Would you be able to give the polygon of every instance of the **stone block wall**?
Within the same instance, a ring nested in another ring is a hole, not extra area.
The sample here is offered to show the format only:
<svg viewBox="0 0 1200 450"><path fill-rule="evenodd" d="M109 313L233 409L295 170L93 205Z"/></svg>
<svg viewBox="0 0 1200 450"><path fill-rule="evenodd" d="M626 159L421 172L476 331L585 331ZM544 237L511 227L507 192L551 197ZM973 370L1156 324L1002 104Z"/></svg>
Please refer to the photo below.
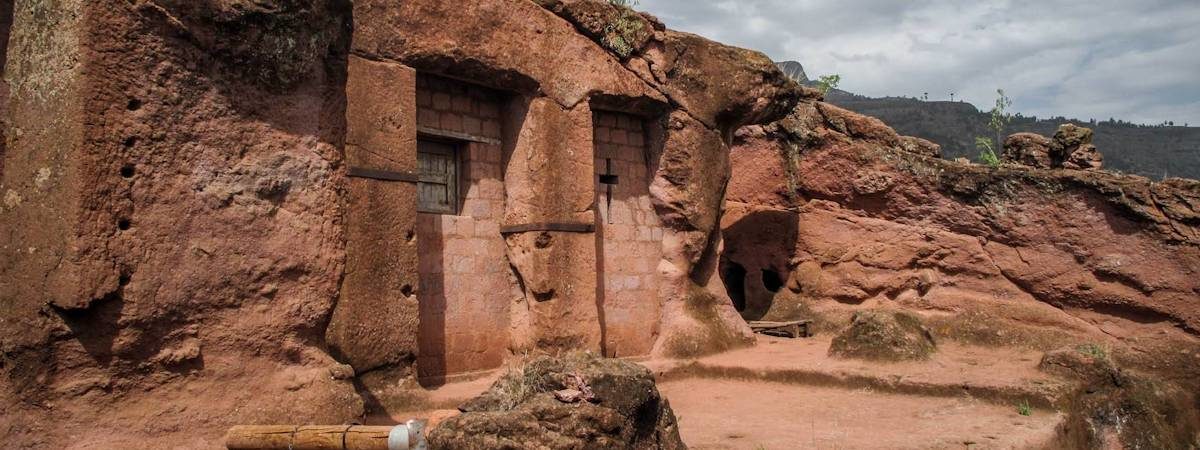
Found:
<svg viewBox="0 0 1200 450"><path fill-rule="evenodd" d="M662 259L663 228L652 206L649 188L651 177L648 161L649 152L646 125L641 117L626 114L596 111L594 117L595 168L597 175L597 235L602 253L598 280L605 330L605 351L607 355L620 357L649 354L658 333L659 306L657 265ZM618 176L618 184L612 186L611 209L608 203L608 185L600 183L601 174L614 174Z"/></svg>
<svg viewBox="0 0 1200 450"><path fill-rule="evenodd" d="M501 365L507 352L509 330L508 313L512 288L500 225L504 209L505 191L502 179L502 147L498 145L503 125L500 112L506 99L501 93L458 81L422 74L417 81L418 124L428 140L430 133L468 135L457 141L460 206L456 215L418 214L418 225L420 322L418 372L424 378L495 368ZM493 142L473 142L465 140L469 136Z"/></svg>

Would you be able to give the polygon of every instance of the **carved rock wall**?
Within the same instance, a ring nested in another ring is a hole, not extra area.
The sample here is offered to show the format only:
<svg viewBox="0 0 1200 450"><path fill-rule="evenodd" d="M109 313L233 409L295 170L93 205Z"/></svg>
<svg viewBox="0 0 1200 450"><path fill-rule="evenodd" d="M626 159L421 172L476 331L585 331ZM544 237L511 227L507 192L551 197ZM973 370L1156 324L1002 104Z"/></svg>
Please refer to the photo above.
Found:
<svg viewBox="0 0 1200 450"><path fill-rule="evenodd" d="M224 427L233 423L292 422L341 422L362 413L362 403L343 367L328 354L325 333L345 266L343 218L346 61L348 10L339 2L292 2L278 10L210 17L210 5L144 1L18 1L6 71L12 90L8 148L2 189L7 200L0 209L0 355L0 431L14 447L60 447L79 442L106 448L180 446L177 434L186 429L192 446L216 446ZM254 30L255 50L244 51L229 29ZM287 38L304 35L304 58ZM299 58L282 65L281 54ZM270 73L248 73L249 68L269 69Z"/></svg>
<svg viewBox="0 0 1200 450"><path fill-rule="evenodd" d="M505 92L500 149L471 146L471 173L489 169L492 175L469 179L473 189L497 191L468 209L489 208L498 228L542 222L593 223L597 219L595 112L629 113L644 119L648 158L639 213L653 212L662 228L660 255L646 248L637 274L657 273L657 296L637 318L617 352L706 353L748 343L750 334L715 281L731 130L744 124L771 121L790 109L800 93L764 56L665 29L657 20L644 19L653 31L625 56L588 37L571 18L534 2L516 0L424 1L57 1L17 2L6 68L10 97L0 219L0 393L0 431L18 446L51 447L81 440L100 447L212 445L232 423L342 423L361 416L378 383L362 381L387 369L405 376L425 348L419 330L426 313L411 301L429 286L417 281L420 232L466 241L466 222L423 228L411 219L412 187L348 177L349 165L392 171L412 170L413 123L422 124L412 73L446 76ZM461 340L462 371L498 364L501 341L511 350L602 349L603 328L601 304L597 234L565 231L504 232L502 246L486 221L490 262L478 267L497 279L464 304L466 317L492 316L487 324L453 323L482 330ZM594 0L590 9L613 8Z"/></svg>

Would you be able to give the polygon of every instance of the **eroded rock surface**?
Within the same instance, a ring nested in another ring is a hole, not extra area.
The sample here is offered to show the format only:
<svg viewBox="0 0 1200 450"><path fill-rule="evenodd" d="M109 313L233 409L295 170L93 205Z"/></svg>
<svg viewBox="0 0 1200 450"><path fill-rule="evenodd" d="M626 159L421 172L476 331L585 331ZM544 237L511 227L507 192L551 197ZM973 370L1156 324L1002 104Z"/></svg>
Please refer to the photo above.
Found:
<svg viewBox="0 0 1200 450"><path fill-rule="evenodd" d="M1001 157L1003 161L1039 168L1046 169L1053 167L1054 162L1052 158L1052 141L1048 138L1035 133L1017 133L1010 136L1005 140Z"/></svg>
<svg viewBox="0 0 1200 450"><path fill-rule="evenodd" d="M1199 183L1181 180L1156 183L1144 178L1093 171L1034 171L1016 166L996 168L919 157L897 148L895 134L881 123L817 103L801 103L789 117L763 129L761 133L739 133L733 154L734 175L728 194L731 205L794 211L799 227L800 243L780 243L796 255L789 265L794 271L813 260L821 270L808 270L802 290L855 305L872 299L902 299L924 307L979 308L1006 297L1040 310L1032 301L1050 306L1047 312L1068 322L1080 310L1157 323L1197 333L1200 328L1200 305L1194 299L1200 288L1193 269L1200 261ZM1052 148L1087 148L1087 130L1066 126ZM738 224L727 220L726 231Z"/></svg>
<svg viewBox="0 0 1200 450"><path fill-rule="evenodd" d="M1200 420L1194 391L1146 374L1118 367L1104 347L1092 344L1057 350L1046 354L1039 366L1043 371L1078 380L1080 385L1067 406L1069 417L1062 430L1067 441L1081 448L1126 448L1187 449L1194 448L1200 435Z"/></svg>

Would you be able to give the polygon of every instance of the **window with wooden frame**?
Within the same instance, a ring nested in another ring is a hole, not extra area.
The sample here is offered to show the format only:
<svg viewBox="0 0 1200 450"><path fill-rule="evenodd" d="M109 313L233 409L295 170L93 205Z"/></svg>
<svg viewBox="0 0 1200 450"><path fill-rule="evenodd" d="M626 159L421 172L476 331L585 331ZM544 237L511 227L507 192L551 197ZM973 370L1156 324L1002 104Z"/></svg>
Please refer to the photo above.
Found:
<svg viewBox="0 0 1200 450"><path fill-rule="evenodd" d="M418 166L419 172L418 195L418 211L424 213L453 215L458 214L459 200L459 151L464 145L454 142L418 139Z"/></svg>

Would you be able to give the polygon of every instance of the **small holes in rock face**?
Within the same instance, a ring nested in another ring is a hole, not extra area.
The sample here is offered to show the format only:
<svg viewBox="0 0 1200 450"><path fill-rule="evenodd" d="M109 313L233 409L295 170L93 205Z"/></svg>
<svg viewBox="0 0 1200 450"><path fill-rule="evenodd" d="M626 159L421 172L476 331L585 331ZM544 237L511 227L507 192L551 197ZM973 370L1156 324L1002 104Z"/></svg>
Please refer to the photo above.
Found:
<svg viewBox="0 0 1200 450"><path fill-rule="evenodd" d="M126 148L130 148L134 147L137 143L138 139L134 136L133 136L126 138L123 143L124 147Z"/></svg>
<svg viewBox="0 0 1200 450"><path fill-rule="evenodd" d="M128 219L122 219L118 221L118 228L123 231L125 230L129 230L131 227L131 221Z"/></svg>
<svg viewBox="0 0 1200 450"><path fill-rule="evenodd" d="M141 100L137 99L129 99L127 106L128 111L135 111L140 110L143 104Z"/></svg>
<svg viewBox="0 0 1200 450"><path fill-rule="evenodd" d="M125 165L120 169L120 173L122 177L127 179L132 178L135 174L135 169L133 165Z"/></svg>
<svg viewBox="0 0 1200 450"><path fill-rule="evenodd" d="M407 285L403 285L401 289L401 293L406 297L411 297L413 294L413 287L410 285L405 284Z"/></svg>

